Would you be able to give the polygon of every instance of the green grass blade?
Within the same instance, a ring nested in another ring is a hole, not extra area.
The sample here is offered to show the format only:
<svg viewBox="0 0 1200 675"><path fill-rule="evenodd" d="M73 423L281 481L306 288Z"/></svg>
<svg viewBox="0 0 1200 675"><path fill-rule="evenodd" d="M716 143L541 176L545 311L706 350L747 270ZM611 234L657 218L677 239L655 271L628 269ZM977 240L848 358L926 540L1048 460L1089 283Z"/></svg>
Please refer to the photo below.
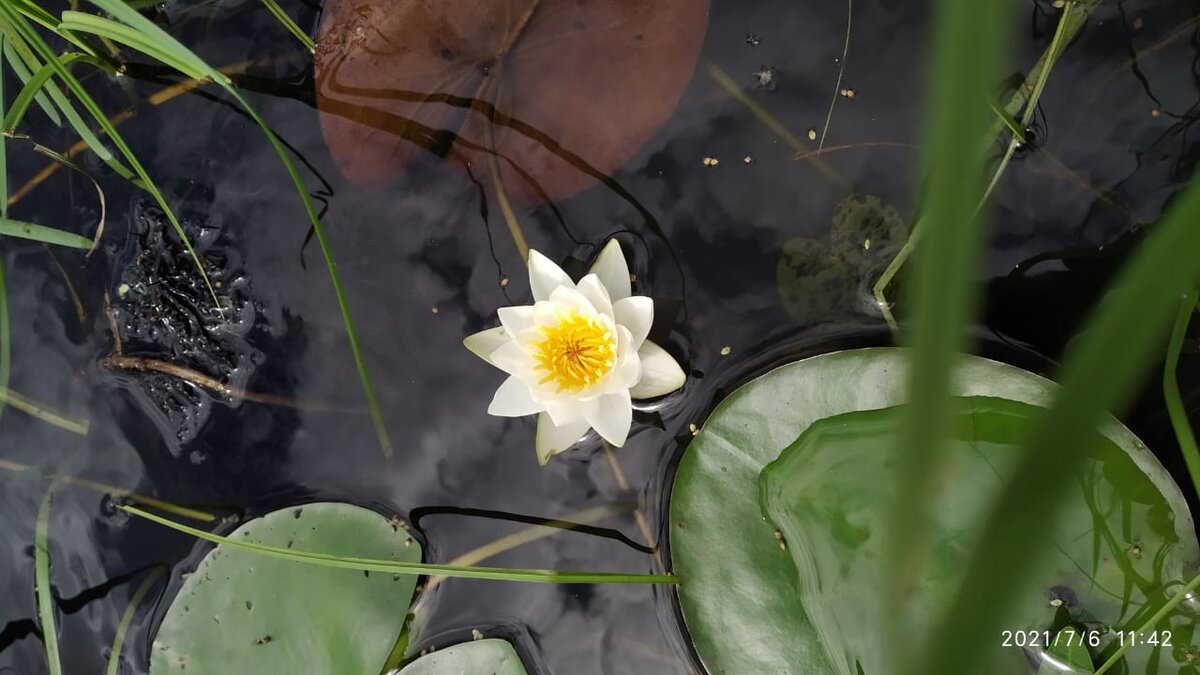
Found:
<svg viewBox="0 0 1200 675"><path fill-rule="evenodd" d="M33 101L56 71L54 67L47 64L25 82L24 86L13 100L12 104L4 114L3 121L3 132L8 133L13 132L23 119L26 112ZM98 60L86 54L73 52L60 56L59 60L63 66L67 66L76 61L83 60L98 66L104 65Z"/></svg>
<svg viewBox="0 0 1200 675"><path fill-rule="evenodd" d="M1193 484L1193 488L1200 496L1200 448L1190 425L1187 413L1178 384L1177 371L1180 355L1190 321L1197 307L1198 290L1192 287L1184 296L1173 329L1168 349L1163 378L1164 398L1170 419Z"/></svg>
<svg viewBox="0 0 1200 675"><path fill-rule="evenodd" d="M48 244L87 250L91 248L93 243L91 239L72 233L36 224L4 217L0 219L0 236L8 236L42 242Z"/></svg>
<svg viewBox="0 0 1200 675"><path fill-rule="evenodd" d="M56 27L60 31L76 31L105 37L142 52L193 79L202 80L206 79L208 67L187 55L180 55L178 51L124 24L91 14L68 10L62 13L62 22Z"/></svg>
<svg viewBox="0 0 1200 675"><path fill-rule="evenodd" d="M35 532L35 589L38 612L49 671L50 675L61 675L62 671L55 617L54 602L50 580L49 519L56 484L51 483L38 511Z"/></svg>
<svg viewBox="0 0 1200 675"><path fill-rule="evenodd" d="M7 137L0 135L0 218L7 217L8 203L9 196L8 189L7 152ZM4 88L5 50L7 43L7 36L0 31L0 115L6 115L7 108Z"/></svg>
<svg viewBox="0 0 1200 675"><path fill-rule="evenodd" d="M1200 576L1196 576L1177 592L1155 613L1136 628L1137 634L1141 635L1151 631L1185 600L1192 596L1193 591L1200 587ZM1135 645L1131 639L1128 643L1121 641L1120 645L1116 651L1095 671L1095 675L1101 675L1115 666L1126 652Z"/></svg>
<svg viewBox="0 0 1200 675"><path fill-rule="evenodd" d="M45 42L21 16L12 12L7 5L0 3L0 30L7 33L11 44L24 61L28 74L40 70L46 63L52 66L56 74L75 92L83 91L82 87L58 60L55 54ZM119 161L83 120L70 101L53 81L47 81L43 89L71 127L98 157L115 172L127 180L133 180L133 172ZM41 60L34 54L34 50L41 55ZM52 119L59 119L54 112Z"/></svg>
<svg viewBox="0 0 1200 675"><path fill-rule="evenodd" d="M403 562L360 558L301 551L290 548L273 547L225 537L184 525L128 505L118 505L121 510L200 539L225 546L283 559L334 568L373 571L400 574L435 575L447 577L560 584L569 583L603 584L607 583L630 584L675 584L679 581L676 577L667 575L631 574L608 572L587 572L443 565L439 564Z"/></svg>
<svg viewBox="0 0 1200 675"><path fill-rule="evenodd" d="M39 37L22 17L13 13L4 3L0 2L0 16L25 37L46 62L55 68L57 75L106 134L133 169L141 184L152 196L171 224L190 256L214 303L214 308L220 312L221 303L199 257L176 215L159 189L125 141L82 85L58 60L45 42ZM93 146L94 151L100 152Z"/></svg>
<svg viewBox="0 0 1200 675"><path fill-rule="evenodd" d="M106 671L106 675L119 675L120 671L121 654L126 636L137 610L145 596L163 574L162 568L154 568L142 582L131 597L128 605L124 611L117 627L110 653L108 665Z"/></svg>
<svg viewBox="0 0 1200 675"><path fill-rule="evenodd" d="M13 0L16 9L32 21L54 32L58 22L54 16L48 11L29 0ZM62 36L83 52L93 57L99 57L92 46L87 44L74 35L69 33Z"/></svg>
<svg viewBox="0 0 1200 675"><path fill-rule="evenodd" d="M27 66L19 45L22 44L20 38L0 16L0 33L5 34L3 49L8 66L23 85L28 84L33 75ZM62 117L44 92L39 89L35 97L38 105L55 126L62 126ZM28 59L33 60L32 53L28 51Z"/></svg>
<svg viewBox="0 0 1200 675"><path fill-rule="evenodd" d="M934 49L932 57L933 83L927 114L925 173L928 177L924 218L925 248L915 274L912 296L914 319L908 341L912 346L910 400L904 430L897 446L900 473L898 498L889 527L892 559L886 593L891 621L889 640L903 670L909 663L911 635L905 635L908 590L925 565L931 521L931 508L938 491L950 424L950 374L953 363L966 343L965 328L977 303L976 272L983 247L982 224L975 213L982 191L984 154L978 142L991 122L988 88L999 72L999 53L1006 42L1003 27L1009 25L1007 1L963 2L959 0L941 0L937 4Z"/></svg>
<svg viewBox="0 0 1200 675"><path fill-rule="evenodd" d="M196 61L203 67L205 75L220 85L237 101L260 128L278 155L294 185L306 211L322 252L334 289L350 346L380 446L385 457L390 458L394 451L352 316L345 290L327 237L307 188L286 148L258 112L233 85L228 77L207 65L184 46L147 19L117 0L88 0L93 4L128 24L137 31L154 37L160 48Z"/></svg>
<svg viewBox="0 0 1200 675"><path fill-rule="evenodd" d="M1016 597L1015 591L1026 571L1036 565L1047 550L1040 539L1046 520L1069 492L1061 487L1074 479L1089 438L1107 411L1118 412L1127 404L1159 348L1180 297L1200 281L1200 257L1179 253L1200 250L1200 183L1190 185L1176 201L1170 212L1153 228L1133 258L1123 268L1109 293L1100 303L1065 358L1060 375L1061 391L1049 410L1036 421L1027 450L984 527L962 586L929 647L925 672L950 673L969 672L978 652L995 647L995 638Z"/></svg>
<svg viewBox="0 0 1200 675"><path fill-rule="evenodd" d="M0 251L0 415L2 415L7 405L7 397L1 394L8 391L8 387L11 377L11 327L8 300L6 273L2 251Z"/></svg>
<svg viewBox="0 0 1200 675"><path fill-rule="evenodd" d="M278 22L304 45L310 53L315 53L315 44L309 35L299 27L275 0L261 0L271 14L276 18Z"/></svg>

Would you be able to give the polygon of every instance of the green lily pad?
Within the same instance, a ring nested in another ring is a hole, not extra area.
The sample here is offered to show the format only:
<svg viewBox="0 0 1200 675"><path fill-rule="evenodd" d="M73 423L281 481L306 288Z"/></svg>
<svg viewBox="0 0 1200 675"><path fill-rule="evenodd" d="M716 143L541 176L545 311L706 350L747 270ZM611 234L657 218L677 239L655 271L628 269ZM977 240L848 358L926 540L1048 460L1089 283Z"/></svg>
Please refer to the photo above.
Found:
<svg viewBox="0 0 1200 675"><path fill-rule="evenodd" d="M261 675L265 673L337 673L341 675L379 675L402 630L417 577L321 567L218 546L208 553L184 582L157 631L151 655L151 675L180 674ZM317 503L276 511L241 525L228 538L305 551L353 557L420 562L421 547L404 528L368 509L341 503Z"/></svg>
<svg viewBox="0 0 1200 675"><path fill-rule="evenodd" d="M887 530L899 473L891 452L903 422L903 406L847 413L816 421L760 475L760 501L768 519L777 525L798 571L806 611L838 673L882 673L893 659L878 637L886 632L886 607L880 595L888 569ZM1113 441L1097 435L1080 467L1083 478L1062 485L1070 497L1058 516L1044 523L1052 548L1039 568L1024 576L1024 587L1014 595L1017 607L1002 623L1017 637L997 639L992 650L977 655L978 672L1022 673L1025 646L1044 655L1053 642L1056 618L1099 626L1118 625L1128 612L1166 600L1161 590L1174 583L1186 583L1185 567L1196 559L1196 539L1182 546L1172 521L1158 516L1170 509L1151 481ZM929 559L912 592L913 611L904 626L913 639L920 640L955 595L989 510L1021 459L1021 444L1038 407L999 398L958 398L944 491L936 504Z"/></svg>
<svg viewBox="0 0 1200 675"><path fill-rule="evenodd" d="M431 653L416 660L399 671L399 675L527 675L527 671L510 643L501 639L484 639L457 645Z"/></svg>
<svg viewBox="0 0 1200 675"><path fill-rule="evenodd" d="M759 474L816 421L844 413L887 408L904 403L906 392L906 351L880 348L826 354L778 368L732 393L709 418L681 460L672 491L670 545L674 570L683 580L678 592L683 617L698 655L712 675L754 672L780 674L837 673L858 674L833 647L846 638L808 598L810 568L798 572L789 550L800 544L795 536L779 538L759 505ZM1110 535L1146 560L1161 567L1146 579L1098 580L1096 589L1077 589L1061 598L1042 597L1048 610L1053 600L1080 604L1080 614L1109 611L1099 586L1132 600L1122 613L1081 618L1118 625L1132 620L1145 594L1163 593L1152 581L1166 582L1200 556L1191 518L1181 493L1148 450L1113 419L1100 430L1130 461L1105 473L1102 481L1126 501L1097 501ZM963 396L989 396L1036 405L1048 403L1056 385L1026 371L976 357L963 357L956 370L956 393ZM1085 569L1093 565L1094 549L1108 555L1112 549L1098 527L1080 563ZM1131 650L1129 665L1151 660L1150 650ZM826 478L817 469L807 480L819 484ZM1163 649L1157 658L1174 663L1171 652ZM1122 520L1123 504L1131 506L1129 521ZM1190 625L1179 627L1179 635L1191 635ZM831 523L838 521L832 505L828 514Z"/></svg>

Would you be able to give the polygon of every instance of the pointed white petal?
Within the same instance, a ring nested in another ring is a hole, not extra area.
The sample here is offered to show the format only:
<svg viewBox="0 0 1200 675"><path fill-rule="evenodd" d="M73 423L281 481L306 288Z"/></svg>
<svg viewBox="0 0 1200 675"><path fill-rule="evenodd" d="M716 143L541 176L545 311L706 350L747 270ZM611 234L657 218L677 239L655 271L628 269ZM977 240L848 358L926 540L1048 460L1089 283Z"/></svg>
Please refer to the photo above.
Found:
<svg viewBox="0 0 1200 675"><path fill-rule="evenodd" d="M503 307L498 310L498 315L502 325L511 336L517 336L521 331L530 327L533 325L533 306L512 306L510 307Z"/></svg>
<svg viewBox="0 0 1200 675"><path fill-rule="evenodd" d="M587 422L582 419L562 426L555 425L547 413L542 413L538 418L535 446L539 464L545 466L551 457L567 450L587 432L588 426Z"/></svg>
<svg viewBox="0 0 1200 675"><path fill-rule="evenodd" d="M464 346L473 353L488 362L494 364L491 357L494 352L502 346L511 342L512 338L502 326L483 331L466 337L463 341Z"/></svg>
<svg viewBox="0 0 1200 675"><path fill-rule="evenodd" d="M614 314L618 324L627 328L633 337L633 346L635 350L640 349L650 330L653 322L653 301L647 296L631 296L618 301L614 305Z"/></svg>
<svg viewBox="0 0 1200 675"><path fill-rule="evenodd" d="M641 362L641 379L631 388L630 393L633 398L640 399L652 398L665 395L682 387L686 379L685 373L672 356L652 341L645 341L638 352Z"/></svg>
<svg viewBox="0 0 1200 675"><path fill-rule="evenodd" d="M615 302L630 296L632 291L631 286L629 269L620 245L616 239L610 239L589 271L589 274L595 274L606 288L612 301Z"/></svg>
<svg viewBox="0 0 1200 675"><path fill-rule="evenodd" d="M627 438L632 422L632 406L629 391L621 391L616 393L606 394L600 397L595 410L590 412L586 418L588 423L606 440L616 447L621 447Z"/></svg>
<svg viewBox="0 0 1200 675"><path fill-rule="evenodd" d="M556 264L548 258L535 250L530 249L528 263L531 290L535 301L539 301L549 299L551 292L556 288L563 286L574 288L574 284L566 273Z"/></svg>
<svg viewBox="0 0 1200 675"><path fill-rule="evenodd" d="M529 388L524 382L511 375L498 389L488 409L488 413L495 416L508 417L520 417L541 412L545 409L545 406L536 402L531 398Z"/></svg>
<svg viewBox="0 0 1200 675"><path fill-rule="evenodd" d="M572 397L565 397L548 399L538 396L541 405L550 416L553 422L559 426L585 419L588 413L595 409L596 405L594 400L582 400Z"/></svg>
<svg viewBox="0 0 1200 675"><path fill-rule="evenodd" d="M519 376L528 383L533 376L535 363L532 358L520 345L513 341L509 341L491 353L490 360L492 364L511 375Z"/></svg>
<svg viewBox="0 0 1200 675"><path fill-rule="evenodd" d="M597 309L587 297L573 285L569 287L565 286L559 286L552 291L549 299L551 304L567 308L576 310L587 315L593 315L597 313Z"/></svg>
<svg viewBox="0 0 1200 675"><path fill-rule="evenodd" d="M614 312L613 305L608 292L595 274L587 274L579 283L577 287L578 291L586 298L597 311L610 317L614 317Z"/></svg>

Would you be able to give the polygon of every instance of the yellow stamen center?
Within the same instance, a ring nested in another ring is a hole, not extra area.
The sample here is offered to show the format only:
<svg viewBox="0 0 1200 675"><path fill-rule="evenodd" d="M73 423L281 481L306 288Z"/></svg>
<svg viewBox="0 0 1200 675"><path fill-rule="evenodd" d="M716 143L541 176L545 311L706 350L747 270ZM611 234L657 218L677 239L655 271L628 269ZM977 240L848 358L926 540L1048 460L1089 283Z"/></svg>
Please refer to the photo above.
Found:
<svg viewBox="0 0 1200 675"><path fill-rule="evenodd" d="M583 390L603 378L614 366L617 349L616 337L598 317L586 315L573 309L559 314L557 324L541 326L543 338L534 344L536 350L533 356L539 370L545 373L539 384L553 383L559 392Z"/></svg>

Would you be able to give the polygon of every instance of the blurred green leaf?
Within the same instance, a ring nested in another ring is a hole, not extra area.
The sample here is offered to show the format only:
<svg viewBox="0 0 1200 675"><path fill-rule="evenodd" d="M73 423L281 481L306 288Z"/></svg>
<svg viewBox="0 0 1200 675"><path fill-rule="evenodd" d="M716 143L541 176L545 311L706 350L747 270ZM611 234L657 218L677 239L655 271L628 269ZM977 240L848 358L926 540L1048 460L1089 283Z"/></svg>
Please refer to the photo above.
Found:
<svg viewBox="0 0 1200 675"><path fill-rule="evenodd" d="M926 105L926 147L923 164L927 178L923 208L924 247L912 280L911 299L914 320L906 340L913 348L910 407L896 445L899 489L889 529L891 563L883 588L890 619L884 635L901 673L911 666L912 639L904 634L909 618L905 597L929 555L931 512L948 449L945 441L949 422L950 371L953 361L966 345L965 328L977 305L977 269L981 257L983 225L976 211L983 192L984 149L978 144L992 121L989 90L999 73L1000 55L1007 42L1012 4L1004 0L941 0L935 3L933 48L931 54L931 89ZM963 672L922 670L914 672Z"/></svg>

